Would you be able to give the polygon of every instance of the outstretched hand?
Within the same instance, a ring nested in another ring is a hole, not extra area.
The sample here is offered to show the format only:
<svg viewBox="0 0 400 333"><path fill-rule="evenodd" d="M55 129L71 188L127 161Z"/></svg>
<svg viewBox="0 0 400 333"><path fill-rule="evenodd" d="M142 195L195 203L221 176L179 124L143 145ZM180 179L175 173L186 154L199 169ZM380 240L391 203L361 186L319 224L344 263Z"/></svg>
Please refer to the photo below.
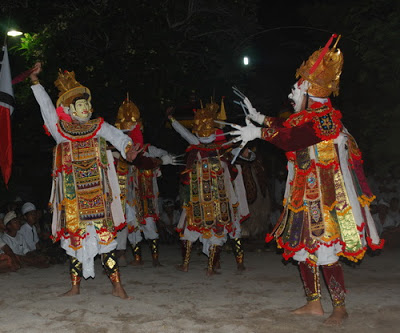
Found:
<svg viewBox="0 0 400 333"><path fill-rule="evenodd" d="M136 158L139 153L143 151L144 147L142 145L142 148L140 143L137 143L131 147L126 154L126 159L128 162L132 162Z"/></svg>
<svg viewBox="0 0 400 333"><path fill-rule="evenodd" d="M241 126L234 124L228 124L233 128L237 130L230 132L231 136L237 136L226 144L232 143L241 142L241 143L234 153L234 158L231 163L233 164L240 153L240 152L245 146L248 142L253 140L257 138L261 138L261 128L254 125L247 116L245 120L247 126Z"/></svg>
<svg viewBox="0 0 400 333"><path fill-rule="evenodd" d="M184 155L178 155L178 156L170 154L166 154L166 155L161 156L162 165L186 165L184 164L183 164L183 160L180 158Z"/></svg>
<svg viewBox="0 0 400 333"><path fill-rule="evenodd" d="M29 76L32 82L33 81L38 80L38 76L39 74L42 70L42 66L41 62L37 62L32 69L30 76Z"/></svg>

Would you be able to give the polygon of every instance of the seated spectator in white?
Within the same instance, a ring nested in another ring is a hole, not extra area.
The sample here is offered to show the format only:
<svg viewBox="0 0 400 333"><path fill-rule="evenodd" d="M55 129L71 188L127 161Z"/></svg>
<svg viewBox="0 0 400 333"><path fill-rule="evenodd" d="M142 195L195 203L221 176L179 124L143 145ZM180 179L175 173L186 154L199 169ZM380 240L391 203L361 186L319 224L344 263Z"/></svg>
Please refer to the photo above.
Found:
<svg viewBox="0 0 400 333"><path fill-rule="evenodd" d="M38 212L33 204L28 202L22 206L21 211L23 218L26 222L20 228L19 232L23 237L28 247L29 251L39 250L39 239L37 231L36 225L38 221Z"/></svg>
<svg viewBox="0 0 400 333"><path fill-rule="evenodd" d="M28 246L22 235L17 232L20 230L20 220L16 215L15 211L9 211L5 216L4 220L4 224L6 228L6 231L2 238L5 243L10 247L14 254L19 256L23 256L27 254L29 250Z"/></svg>
<svg viewBox="0 0 400 333"><path fill-rule="evenodd" d="M397 225L396 221L388 214L390 206L389 203L382 199L378 201L377 209L377 213L373 214L373 218L375 222L378 233L379 233L380 236L384 230L392 228L395 228Z"/></svg>
<svg viewBox="0 0 400 333"><path fill-rule="evenodd" d="M49 266L48 262L48 258L39 254L35 253L35 251L30 251L26 242L22 235L19 232L21 226L20 223L20 219L13 210L5 214L4 223L6 227L6 233L2 236L3 241L7 244L20 261L21 263L29 266L33 266L41 268L45 268Z"/></svg>

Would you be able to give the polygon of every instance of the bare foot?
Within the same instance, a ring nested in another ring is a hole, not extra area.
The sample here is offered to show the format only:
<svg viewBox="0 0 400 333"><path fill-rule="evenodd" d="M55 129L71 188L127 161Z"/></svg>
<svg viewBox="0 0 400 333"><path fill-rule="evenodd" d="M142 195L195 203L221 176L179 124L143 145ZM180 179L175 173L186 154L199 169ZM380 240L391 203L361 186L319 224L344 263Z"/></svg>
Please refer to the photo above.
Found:
<svg viewBox="0 0 400 333"><path fill-rule="evenodd" d="M128 300L133 299L133 297L129 297L122 286L123 285L119 282L114 284L113 285L112 295L118 297L119 297L122 299Z"/></svg>
<svg viewBox="0 0 400 333"><path fill-rule="evenodd" d="M175 268L180 271L184 272L188 272L188 266L186 265L175 265Z"/></svg>
<svg viewBox="0 0 400 333"><path fill-rule="evenodd" d="M76 285L73 285L70 290L65 293L59 295L59 297L70 296L79 295L80 293L80 287Z"/></svg>
<svg viewBox="0 0 400 333"><path fill-rule="evenodd" d="M341 326L346 318L348 318L348 314L346 310L345 306L337 306L339 307L334 307L332 314L324 321L324 325L329 326Z"/></svg>
<svg viewBox="0 0 400 333"><path fill-rule="evenodd" d="M299 315L313 315L320 316L324 315L324 313L320 300L316 300L316 301L307 302L307 304L297 309L290 311L294 314Z"/></svg>

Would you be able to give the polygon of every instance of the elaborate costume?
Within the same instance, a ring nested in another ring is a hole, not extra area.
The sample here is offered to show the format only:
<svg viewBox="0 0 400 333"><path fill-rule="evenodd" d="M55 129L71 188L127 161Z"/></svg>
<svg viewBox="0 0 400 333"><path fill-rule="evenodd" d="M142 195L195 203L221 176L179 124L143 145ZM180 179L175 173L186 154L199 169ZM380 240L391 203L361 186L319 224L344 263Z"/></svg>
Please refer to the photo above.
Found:
<svg viewBox="0 0 400 333"><path fill-rule="evenodd" d="M91 116L90 91L75 80L75 72L60 73L55 83L60 91L56 110L50 98L38 81L31 77L33 84L32 89L36 99L39 104L46 129L56 141L57 145L54 150L53 177L53 185L50 205L53 210L52 233L55 241L61 240L61 245L70 257L71 278L73 286L79 286L81 277L94 277L94 257L101 253L103 265L111 281L119 285L120 278L114 250L117 244L115 240L116 230L124 225L124 217L121 206L118 182L111 152L107 150L106 140L111 142L121 153L125 157L132 145L132 140L121 131L110 125L101 118L89 120Z"/></svg>
<svg viewBox="0 0 400 333"><path fill-rule="evenodd" d="M321 267L330 292L334 309L333 317L338 307L342 307L339 311L344 314L345 291L343 273L338 260L338 255L356 262L362 259L366 251L367 244L373 249L382 247L369 208L370 204L374 197L369 188L363 171L361 153L354 139L343 126L341 112L333 108L328 97L331 93L337 94L339 89L339 80L343 63L343 55L339 49L329 47L335 36L334 35L324 48L317 51L299 68L296 75L301 78L295 85L290 95L296 112L285 121L278 118L266 117L254 110L247 98L245 101L252 120L264 124L265 128L260 128L248 123L248 127L237 127L242 140L249 141L258 137L270 142L286 151L288 162L288 176L283 204L284 208L277 224L266 240L276 239L279 247L284 249L283 255L286 260L292 257L298 261L308 302L319 301L320 297L319 274L319 267ZM309 103L308 107L304 108L305 101Z"/></svg>
<svg viewBox="0 0 400 333"><path fill-rule="evenodd" d="M224 143L215 127L214 121L217 117L218 105L214 103L210 103L204 108L195 111L193 131L195 135L191 133L176 120L170 116L173 128L191 145L187 148L186 166L182 174L182 184L181 199L183 203L183 210L178 227L183 246L183 263L179 268L184 271L188 271L192 243L199 239L203 244L203 252L209 257L208 261L207 274L213 274L220 250L227 238L227 233L240 232L236 228L242 218L241 213L248 215L244 207L239 208L239 199L232 182L237 177L237 169L230 164L231 155L221 143ZM240 247L236 252L242 262L243 254Z"/></svg>
<svg viewBox="0 0 400 333"><path fill-rule="evenodd" d="M130 164L120 157L117 161L117 170L118 178L121 190L121 199L128 226L128 232L127 237L132 247L134 256L134 264L138 265L142 264L141 243L143 239L142 234L149 243L154 266L160 266L159 261L158 242L159 236L156 223L159 218L158 196L159 192L158 189L157 178L161 176L160 164L166 165L176 163L175 157L171 155L166 151L150 145L147 145L143 154L137 157L134 163ZM141 130L141 123L139 110L135 104L127 98L122 104L119 109L115 126L124 131L129 132L129 136L136 142L143 144L143 138ZM123 233L118 235L118 240L127 236ZM123 245L118 248L124 250Z"/></svg>

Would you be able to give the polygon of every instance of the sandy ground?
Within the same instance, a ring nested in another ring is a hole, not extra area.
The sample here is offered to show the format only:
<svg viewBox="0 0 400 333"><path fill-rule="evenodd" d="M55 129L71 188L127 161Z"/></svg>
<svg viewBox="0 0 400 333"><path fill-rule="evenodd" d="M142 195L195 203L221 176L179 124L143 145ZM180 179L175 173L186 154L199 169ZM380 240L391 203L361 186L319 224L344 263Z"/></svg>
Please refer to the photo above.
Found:
<svg viewBox="0 0 400 333"><path fill-rule="evenodd" d="M341 328L327 328L321 325L324 317L297 316L290 314L289 310L303 305L305 301L302 286L296 265L291 264L283 265L280 256L273 251L246 251L246 263L248 270L241 274L235 271L234 257L231 253L223 252L221 274L209 278L205 276L206 257L193 253L189 273L177 272L173 266L181 261L179 245L161 245L160 249L160 259L164 266L159 268L152 268L148 248L143 248L145 266L138 268L130 266L121 268L122 280L126 290L133 300L125 301L112 296L110 283L102 271L100 260L96 260L96 278L81 282L81 295L70 297L56 297L69 288L68 265L56 265L46 269L24 268L15 273L0 275L2 290L0 302L0 332L83 332L132 332L136 333L153 332L219 332L223 333L274 332L380 332L400 332L400 250L383 251L379 256L366 256L362 264L354 268L344 264L345 276L348 291L347 304L350 317ZM322 291L324 308L329 313L332 307L325 287Z"/></svg>

